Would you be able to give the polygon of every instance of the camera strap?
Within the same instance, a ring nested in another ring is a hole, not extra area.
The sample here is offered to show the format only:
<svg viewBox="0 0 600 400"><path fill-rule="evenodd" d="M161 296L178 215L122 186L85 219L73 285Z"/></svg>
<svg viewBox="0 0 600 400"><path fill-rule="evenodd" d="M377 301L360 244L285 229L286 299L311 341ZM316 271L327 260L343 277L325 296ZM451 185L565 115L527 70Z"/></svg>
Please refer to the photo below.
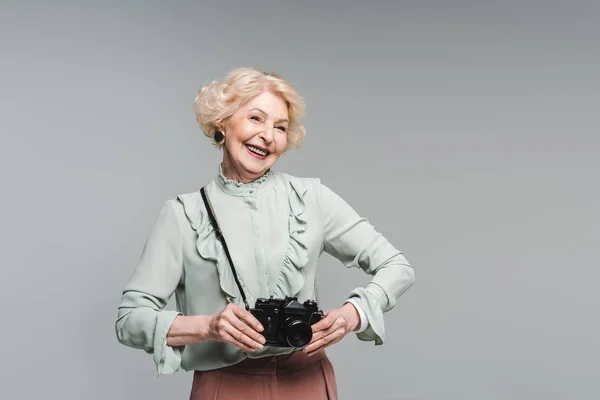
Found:
<svg viewBox="0 0 600 400"><path fill-rule="evenodd" d="M234 279L237 285L244 303L246 310L250 310L246 297L241 285L236 271L227 245L223 234L219 226L213 211L212 206L203 186L200 191L207 211L209 216L210 221L214 228L218 239L222 244L226 255L233 273Z"/></svg>

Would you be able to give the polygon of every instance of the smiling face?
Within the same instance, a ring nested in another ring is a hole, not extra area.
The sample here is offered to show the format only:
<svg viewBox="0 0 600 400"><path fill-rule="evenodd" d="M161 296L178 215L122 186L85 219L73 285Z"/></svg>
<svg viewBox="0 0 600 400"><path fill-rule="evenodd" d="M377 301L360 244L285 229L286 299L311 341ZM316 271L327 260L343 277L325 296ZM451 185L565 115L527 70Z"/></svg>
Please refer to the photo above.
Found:
<svg viewBox="0 0 600 400"><path fill-rule="evenodd" d="M266 91L253 98L241 107L219 127L225 135L225 141L223 149L223 158L222 171L227 178L246 183L254 181L269 170L287 149L288 111L286 104L282 98L268 91Z"/></svg>

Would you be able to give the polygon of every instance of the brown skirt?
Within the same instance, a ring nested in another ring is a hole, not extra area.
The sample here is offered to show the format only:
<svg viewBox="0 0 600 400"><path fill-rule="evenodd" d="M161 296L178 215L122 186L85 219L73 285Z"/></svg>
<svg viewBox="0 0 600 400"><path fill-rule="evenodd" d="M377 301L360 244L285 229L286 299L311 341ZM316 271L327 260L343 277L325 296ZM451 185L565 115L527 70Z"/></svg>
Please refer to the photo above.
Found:
<svg viewBox="0 0 600 400"><path fill-rule="evenodd" d="M235 365L219 369L207 371L195 371L191 393L190 400L236 400L240 399L255 400L310 400L337 400L337 386L333 367L324 350L310 357L301 352L295 352L289 355L267 357L256 359L247 359Z"/></svg>

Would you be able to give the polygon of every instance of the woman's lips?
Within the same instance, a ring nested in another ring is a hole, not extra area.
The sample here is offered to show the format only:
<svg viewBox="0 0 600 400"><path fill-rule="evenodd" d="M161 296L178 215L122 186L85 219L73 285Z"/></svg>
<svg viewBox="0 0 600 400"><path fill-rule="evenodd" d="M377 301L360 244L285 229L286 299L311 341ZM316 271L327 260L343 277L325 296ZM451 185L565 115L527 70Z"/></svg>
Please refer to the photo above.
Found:
<svg viewBox="0 0 600 400"><path fill-rule="evenodd" d="M268 150L262 148L257 146L249 145L245 145L246 148L249 154L256 158L261 160L265 160L269 154ZM255 148L263 151L267 153L266 155L262 155L254 152L248 147L251 146Z"/></svg>

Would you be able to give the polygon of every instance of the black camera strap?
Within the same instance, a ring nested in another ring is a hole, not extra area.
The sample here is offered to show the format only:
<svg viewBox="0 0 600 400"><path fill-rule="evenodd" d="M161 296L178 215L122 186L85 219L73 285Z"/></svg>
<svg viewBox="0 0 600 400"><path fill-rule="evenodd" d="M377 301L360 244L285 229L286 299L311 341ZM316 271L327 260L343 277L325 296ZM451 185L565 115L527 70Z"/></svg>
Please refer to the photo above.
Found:
<svg viewBox="0 0 600 400"><path fill-rule="evenodd" d="M209 199L205 192L205 188L203 186L201 189L201 194L211 222L215 230L218 239L222 244L230 265L234 278L242 297L246 310L250 310L247 300L241 285L230 254L229 250L222 232L219 226L213 211L212 206Z"/></svg>

